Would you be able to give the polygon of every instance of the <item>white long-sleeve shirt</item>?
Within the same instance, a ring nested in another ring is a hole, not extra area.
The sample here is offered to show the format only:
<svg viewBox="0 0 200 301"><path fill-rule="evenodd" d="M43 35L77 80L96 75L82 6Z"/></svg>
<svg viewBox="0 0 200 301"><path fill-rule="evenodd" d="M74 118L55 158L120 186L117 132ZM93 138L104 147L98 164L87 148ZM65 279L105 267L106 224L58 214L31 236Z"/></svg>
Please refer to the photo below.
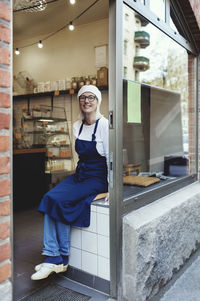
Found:
<svg viewBox="0 0 200 301"><path fill-rule="evenodd" d="M96 133L97 150L99 154L106 157L107 167L108 165L108 172L109 170L109 127L108 120L104 117L102 116L99 120L97 128ZM92 135L94 131L95 125L95 123L91 125L83 125L83 128L81 133L79 137L78 136L82 121L78 120L73 125L73 131L75 139L78 138L82 140L91 141L92 141Z"/></svg>

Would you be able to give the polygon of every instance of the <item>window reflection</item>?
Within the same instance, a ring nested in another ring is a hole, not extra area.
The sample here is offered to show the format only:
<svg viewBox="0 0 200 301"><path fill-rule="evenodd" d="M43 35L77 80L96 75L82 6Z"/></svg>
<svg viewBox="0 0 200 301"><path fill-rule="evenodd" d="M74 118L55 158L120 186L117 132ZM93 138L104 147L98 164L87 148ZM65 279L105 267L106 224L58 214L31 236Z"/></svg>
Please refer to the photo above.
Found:
<svg viewBox="0 0 200 301"><path fill-rule="evenodd" d="M127 78L127 68L128 67L124 66L124 78Z"/></svg>
<svg viewBox="0 0 200 301"><path fill-rule="evenodd" d="M163 20L165 20L165 0L150 0L150 10L158 17Z"/></svg>
<svg viewBox="0 0 200 301"><path fill-rule="evenodd" d="M145 20L132 10L124 5L124 12L129 14L131 24L135 24L135 26L129 27L129 37L124 31L124 37L129 45L124 56L124 78L128 79L124 81L124 117L123 155L124 177L130 176L138 180L138 175L149 179L150 175L159 180L154 185L161 185L167 182L173 181L178 178L187 176L194 168L189 159L189 142L190 138L188 132L189 115L188 110L188 56L187 51L151 24L147 22L141 21L139 26L137 20ZM145 187L144 185L129 183L129 185L124 185L125 198L131 194L136 194L152 186ZM160 2L164 5L164 1L155 1ZM150 1L153 8L153 1Z"/></svg>
<svg viewBox="0 0 200 301"><path fill-rule="evenodd" d="M124 40L124 55L127 55L128 41L126 40Z"/></svg>
<svg viewBox="0 0 200 301"><path fill-rule="evenodd" d="M146 1L145 0L141 0L139 1L143 4L145 4Z"/></svg>

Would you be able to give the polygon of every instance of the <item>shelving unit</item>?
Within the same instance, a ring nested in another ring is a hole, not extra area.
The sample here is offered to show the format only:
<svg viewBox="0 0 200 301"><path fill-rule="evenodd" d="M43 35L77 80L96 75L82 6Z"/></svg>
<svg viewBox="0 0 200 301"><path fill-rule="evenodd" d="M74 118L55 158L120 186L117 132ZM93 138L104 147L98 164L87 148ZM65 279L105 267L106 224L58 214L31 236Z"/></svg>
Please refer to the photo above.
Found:
<svg viewBox="0 0 200 301"><path fill-rule="evenodd" d="M58 97L61 95L71 95L77 94L79 89L73 90L75 89L71 89L69 90L51 91L39 93L26 94L20 95L15 95L13 96L13 100L27 100L28 111L30 108L30 99L35 98L46 97L50 97L51 99L51 105L52 109L54 106L54 98ZM97 88L100 89L98 90L104 91L108 90L108 86L102 86Z"/></svg>
<svg viewBox="0 0 200 301"><path fill-rule="evenodd" d="M64 108L60 107L53 107L53 109L49 106L41 106L36 109L28 110L23 110L23 116L21 120L22 138L23 136L24 146L26 148L35 148L44 147L46 148L46 152L45 173L49 173L49 174L58 172L69 173L74 169L74 165L72 153L72 148L70 136L68 123L66 113Z"/></svg>
<svg viewBox="0 0 200 301"><path fill-rule="evenodd" d="M71 89L69 90L52 91L51 91L39 93L26 94L18 95L14 95L14 100L33 98L42 97L50 96L51 97L56 97L60 95L68 94L72 94L72 95L77 93L79 89L73 90L75 89ZM102 86L97 88L102 91L104 90L108 90L108 86Z"/></svg>
<svg viewBox="0 0 200 301"><path fill-rule="evenodd" d="M67 176L74 173L75 165L74 163L75 159L73 155L71 139L69 138L73 135L71 127L69 131L67 116L66 115L65 108L63 108L63 114L56 114L56 108L54 105L59 102L59 96L62 100L62 107L65 107L65 101L67 100L70 104L70 110L72 110L72 100L75 99L79 89L75 90L69 90L55 91L18 95L13 96L13 102L17 104L16 117L16 127L14 127L14 144L15 151L19 151L25 154L31 150L45 148L45 175L48 189L50 189L61 181ZM65 145L57 145L49 141L56 137L62 137L63 134L66 138L61 140L66 140ZM51 132L48 128L53 127L53 125L60 124L66 124L66 131L65 129L61 131L55 128ZM70 149L70 154L60 156L60 151L63 146ZM108 91L108 85L103 87L97 87L102 91ZM40 114L40 108L43 107L48 107L48 110ZM54 147L54 154L49 156L49 150ZM24 124L29 125L24 129ZM34 106L39 108L37 109L33 110ZM20 106L20 101L24 105ZM41 103L46 104L45 106L41 105ZM20 109L25 108L23 112ZM23 113L23 117L21 118L22 113ZM71 118L72 116L72 111L71 112Z"/></svg>

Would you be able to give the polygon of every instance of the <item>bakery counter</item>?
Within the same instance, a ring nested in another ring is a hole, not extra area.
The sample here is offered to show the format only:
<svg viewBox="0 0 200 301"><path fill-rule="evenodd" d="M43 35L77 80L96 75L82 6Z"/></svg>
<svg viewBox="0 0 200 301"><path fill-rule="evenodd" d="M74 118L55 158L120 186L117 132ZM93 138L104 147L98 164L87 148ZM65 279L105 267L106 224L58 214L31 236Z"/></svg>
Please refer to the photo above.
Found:
<svg viewBox="0 0 200 301"><path fill-rule="evenodd" d="M26 154L41 153L46 153L46 148L33 148L31 149L14 149L13 152L14 155L21 154Z"/></svg>

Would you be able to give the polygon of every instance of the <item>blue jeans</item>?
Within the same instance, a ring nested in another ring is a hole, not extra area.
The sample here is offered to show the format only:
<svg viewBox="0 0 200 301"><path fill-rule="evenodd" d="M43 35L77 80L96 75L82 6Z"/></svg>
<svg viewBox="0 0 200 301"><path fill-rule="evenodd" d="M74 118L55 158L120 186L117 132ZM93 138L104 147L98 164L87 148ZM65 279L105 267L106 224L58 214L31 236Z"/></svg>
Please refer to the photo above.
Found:
<svg viewBox="0 0 200 301"><path fill-rule="evenodd" d="M44 217L44 224L43 239L44 247L42 250L42 255L53 256L57 256L61 255L68 256L70 252L70 225L65 224L51 218L49 215L45 214Z"/></svg>

